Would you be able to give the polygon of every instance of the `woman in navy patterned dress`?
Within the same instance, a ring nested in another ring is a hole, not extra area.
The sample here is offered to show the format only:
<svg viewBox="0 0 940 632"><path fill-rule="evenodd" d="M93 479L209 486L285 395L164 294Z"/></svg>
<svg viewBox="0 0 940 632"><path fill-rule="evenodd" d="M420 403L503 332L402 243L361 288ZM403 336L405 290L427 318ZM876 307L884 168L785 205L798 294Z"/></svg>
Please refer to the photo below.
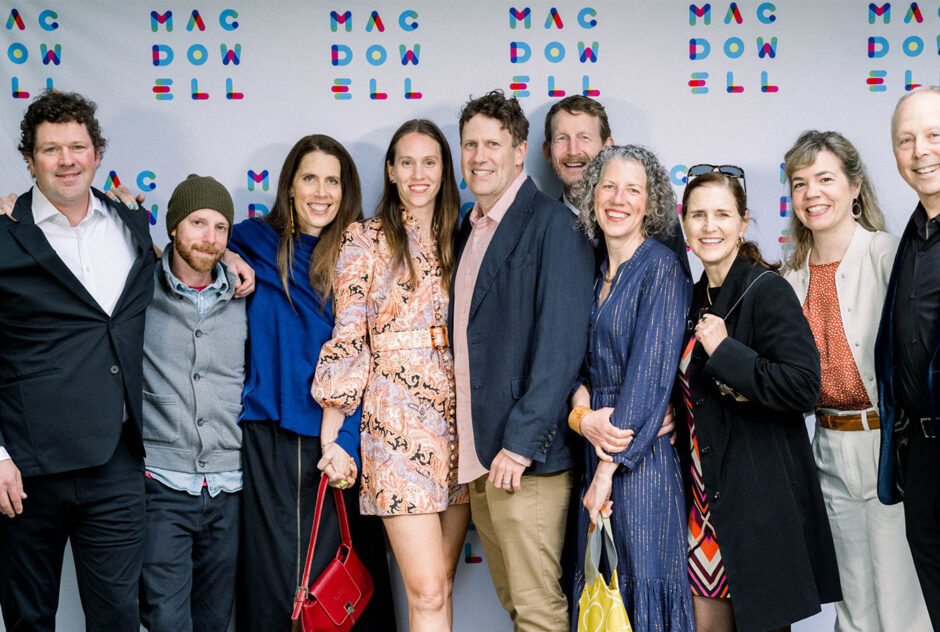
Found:
<svg viewBox="0 0 940 632"><path fill-rule="evenodd" d="M590 232L602 234L608 252L595 283L595 295L584 381L573 397L572 424L576 429L581 421L596 423L598 416L621 430L632 431L632 439L623 451L609 454L585 441L586 475L581 484L582 504L577 533L578 568L573 599L575 604L584 586L583 568L589 523L594 522L598 513L610 515L619 560L617 571L624 602L635 632L694 630L690 591L687 576L682 478L677 454L667 437L656 437L668 404L680 352L685 317L691 297L691 286L676 255L651 236L668 230L676 223L676 200L664 168L649 150L635 146L605 148L587 169L579 193L582 222Z"/></svg>

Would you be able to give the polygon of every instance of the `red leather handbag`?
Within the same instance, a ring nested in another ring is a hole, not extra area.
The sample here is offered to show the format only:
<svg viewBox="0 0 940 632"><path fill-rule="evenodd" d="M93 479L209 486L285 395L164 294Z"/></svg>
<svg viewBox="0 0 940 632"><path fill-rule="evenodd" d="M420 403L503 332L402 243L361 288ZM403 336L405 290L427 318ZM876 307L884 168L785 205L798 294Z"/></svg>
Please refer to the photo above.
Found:
<svg viewBox="0 0 940 632"><path fill-rule="evenodd" d="M318 492L318 498L302 581L295 596L292 620L300 618L303 632L348 632L361 614L373 593L373 583L369 573L353 550L346 511L342 493L339 489L333 488L342 541L334 558L310 587L310 575L317 534L328 484L328 477L324 474L321 479Z"/></svg>

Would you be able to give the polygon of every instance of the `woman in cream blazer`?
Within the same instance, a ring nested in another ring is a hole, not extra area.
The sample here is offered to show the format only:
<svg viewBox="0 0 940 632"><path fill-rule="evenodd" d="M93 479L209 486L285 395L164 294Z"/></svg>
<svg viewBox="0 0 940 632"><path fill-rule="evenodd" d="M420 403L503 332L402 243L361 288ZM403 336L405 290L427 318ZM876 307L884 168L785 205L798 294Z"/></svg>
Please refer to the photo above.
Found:
<svg viewBox="0 0 940 632"><path fill-rule="evenodd" d="M899 239L885 232L884 218L856 148L838 133L811 131L803 134L785 156L785 169L790 184L793 212L789 231L791 245L784 275L797 294L821 355L822 391L817 407L813 451L832 530L844 600L836 604L836 631L926 631L931 628L906 539L902 505L881 505L876 492L880 439L874 349L886 289Z"/></svg>

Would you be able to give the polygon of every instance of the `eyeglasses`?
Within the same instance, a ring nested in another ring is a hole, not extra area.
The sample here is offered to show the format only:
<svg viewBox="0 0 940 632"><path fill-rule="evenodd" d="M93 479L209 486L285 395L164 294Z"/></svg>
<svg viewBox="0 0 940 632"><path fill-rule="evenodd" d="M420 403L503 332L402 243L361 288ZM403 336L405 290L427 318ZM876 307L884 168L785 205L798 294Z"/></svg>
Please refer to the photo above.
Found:
<svg viewBox="0 0 940 632"><path fill-rule="evenodd" d="M697 164L689 168L687 172L687 178L689 179L716 171L722 174L739 179L746 194L746 183L744 170L738 166L730 165Z"/></svg>

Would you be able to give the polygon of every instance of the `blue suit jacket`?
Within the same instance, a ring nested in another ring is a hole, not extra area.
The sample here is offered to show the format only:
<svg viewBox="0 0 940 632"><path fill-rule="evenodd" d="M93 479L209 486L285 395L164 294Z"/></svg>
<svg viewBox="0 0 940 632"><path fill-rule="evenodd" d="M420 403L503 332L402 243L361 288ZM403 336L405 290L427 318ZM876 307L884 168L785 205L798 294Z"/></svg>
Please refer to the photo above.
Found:
<svg viewBox="0 0 940 632"><path fill-rule="evenodd" d="M121 295L111 314L106 314L59 257L35 222L31 211L32 192L19 196L12 213L19 223L0 217L0 441L24 476L57 473L104 464L111 457L122 433L125 407L134 432L131 447L141 457L142 355L145 312L152 298L155 260L146 212L134 212L93 190L93 194L114 210L133 235L138 249Z"/></svg>
<svg viewBox="0 0 940 632"><path fill-rule="evenodd" d="M903 500L903 488L900 475L901 460L898 456L895 428L898 412L895 400L894 379L894 309L898 281L904 257L916 229L912 216L902 234L886 293L884 306L875 347L875 363L877 376L881 425L881 447L877 488L879 499L886 504L893 504ZM930 361L927 379L929 398L929 408L934 418L940 417L940 353L940 315L938 313L930 348Z"/></svg>
<svg viewBox="0 0 940 632"><path fill-rule="evenodd" d="M529 177L500 222L483 258L472 296L467 332L475 448L481 463L488 468L501 447L534 460L527 474L556 472L573 467L574 461L567 430L567 401L585 355L592 298L594 256L589 242L577 227L571 212L562 204L541 193ZM457 236L456 251L458 265L471 230L470 222L465 220ZM448 328L453 329L453 294Z"/></svg>

